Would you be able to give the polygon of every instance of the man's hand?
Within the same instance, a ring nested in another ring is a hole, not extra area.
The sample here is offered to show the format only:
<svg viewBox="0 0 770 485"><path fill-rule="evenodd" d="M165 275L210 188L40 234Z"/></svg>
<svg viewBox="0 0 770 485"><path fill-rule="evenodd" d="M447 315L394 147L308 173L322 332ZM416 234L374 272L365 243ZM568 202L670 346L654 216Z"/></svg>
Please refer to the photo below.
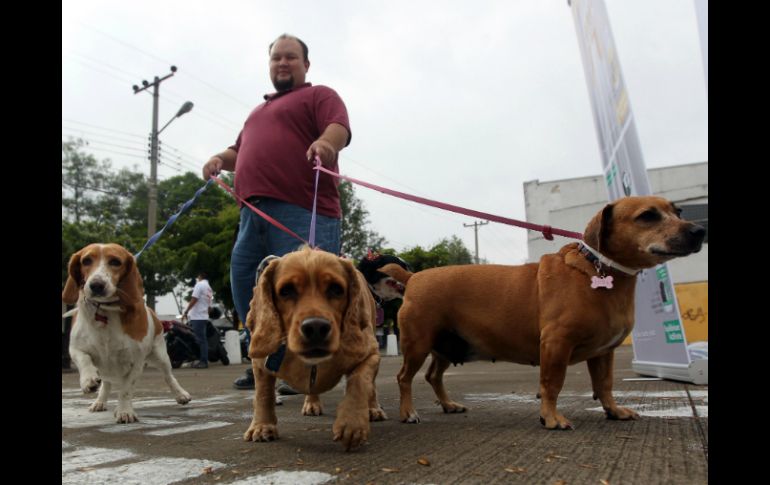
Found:
<svg viewBox="0 0 770 485"><path fill-rule="evenodd" d="M323 166L330 168L336 156L337 151L329 141L320 138L312 143L306 153L306 156L309 161L313 162L316 155L320 157Z"/></svg>
<svg viewBox="0 0 770 485"><path fill-rule="evenodd" d="M326 168L331 168L337 154L341 150L345 147L349 139L349 133L343 125L336 123L330 123L319 138L311 144L306 153L307 160L312 162L317 154L320 158L322 163Z"/></svg>
<svg viewBox="0 0 770 485"><path fill-rule="evenodd" d="M218 156L211 157L204 165L202 171L203 179L208 181L212 175L217 176L221 171L223 167L224 162L222 158Z"/></svg>

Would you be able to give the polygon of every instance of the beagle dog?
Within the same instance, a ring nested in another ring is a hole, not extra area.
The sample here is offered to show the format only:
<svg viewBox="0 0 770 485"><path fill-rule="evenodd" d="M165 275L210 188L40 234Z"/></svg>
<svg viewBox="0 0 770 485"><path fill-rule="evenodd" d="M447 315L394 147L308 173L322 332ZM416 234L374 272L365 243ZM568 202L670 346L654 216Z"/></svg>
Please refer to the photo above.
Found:
<svg viewBox="0 0 770 485"><path fill-rule="evenodd" d="M397 264L407 271L411 271L411 267L402 259L396 256L386 254L382 255L370 249L365 257L361 259L358 266L358 270L363 274L368 285L378 303L403 298L405 286L394 278L379 271L379 269L388 264Z"/></svg>
<svg viewBox="0 0 770 485"><path fill-rule="evenodd" d="M445 413L466 412L466 407L449 399L443 384L443 374L450 364L480 359L500 360L540 366L540 421L548 429L572 429L572 424L556 410L557 398L564 382L567 366L587 361L595 399L599 399L608 419L626 420L639 418L633 410L617 405L612 395L613 351L633 329L636 276L641 270L700 251L705 234L705 228L679 218L680 210L663 197L624 197L606 206L586 225L584 241L567 244L557 253L543 255L539 262L517 266L489 265L448 266L411 273L396 265L387 265L379 270L406 284L404 302L398 313L403 364L397 377L400 390L400 417L403 422L418 423L420 419L412 403L412 379L430 353L433 359L425 375Z"/></svg>
<svg viewBox="0 0 770 485"><path fill-rule="evenodd" d="M341 442L347 451L367 441L370 428L369 422L388 419L378 402L374 383L379 367L380 357L375 334L375 303L364 279L351 262L327 252L306 247L281 257L271 257L258 278L246 321L253 334L249 349L255 380L254 412L252 421L244 435L245 441L271 441L278 438L275 404L275 377L283 379L293 388L307 395L301 413L305 415L320 415L322 411L319 394L331 389L346 375L346 389L333 426L333 439Z"/></svg>
<svg viewBox="0 0 770 485"><path fill-rule="evenodd" d="M68 276L61 298L66 304L77 304L76 308L64 315L74 314L69 349L70 355L79 370L81 388L86 395L99 390L98 396L88 409L92 412L105 411L108 397L113 383L119 387L118 404L114 414L118 423L130 423L139 420L131 404L135 385L147 362L159 369L179 404L187 404L192 399L173 376L160 321L155 313L145 305L142 280L134 256L119 244L90 244L72 255L69 261Z"/></svg>

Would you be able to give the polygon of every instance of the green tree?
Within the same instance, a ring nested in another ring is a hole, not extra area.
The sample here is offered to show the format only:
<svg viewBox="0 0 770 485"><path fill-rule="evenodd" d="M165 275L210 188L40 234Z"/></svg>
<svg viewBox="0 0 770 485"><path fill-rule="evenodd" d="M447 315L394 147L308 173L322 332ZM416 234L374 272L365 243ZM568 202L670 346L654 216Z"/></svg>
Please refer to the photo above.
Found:
<svg viewBox="0 0 770 485"><path fill-rule="evenodd" d="M411 265L414 271L419 271L430 268L451 265L471 264L473 260L470 252L455 234L449 238L445 238L441 240L428 250L426 250L419 245L397 254Z"/></svg>
<svg viewBox="0 0 770 485"><path fill-rule="evenodd" d="M348 257L358 260L366 255L368 248L378 248L383 246L387 243L386 239L373 230L367 229L369 213L365 208L362 200L356 197L354 188L350 182L342 181L339 186L342 215L341 230L342 253Z"/></svg>
<svg viewBox="0 0 770 485"><path fill-rule="evenodd" d="M84 219L98 219L98 212L95 194L107 192L107 180L110 169L110 161L97 161L93 156L83 153L82 149L87 143L81 139L71 139L66 142L62 142L62 202L63 216L72 219L78 224Z"/></svg>
<svg viewBox="0 0 770 485"><path fill-rule="evenodd" d="M140 261L148 304L158 296L173 292L180 285L191 287L196 275L201 271L205 271L218 300L222 300L226 306L232 306L232 298L229 286L229 261L233 234L238 218L237 208L228 194L213 184L208 187L191 207L178 217L174 224L166 229L162 237L142 254ZM189 172L161 181L158 185L158 219L162 225L189 200L204 183L199 177ZM128 210L136 216L147 211L147 199L140 196L133 199ZM146 238L146 215L140 226L135 224L134 234L141 240ZM146 190L137 192L146 196ZM189 297L192 288L185 292Z"/></svg>

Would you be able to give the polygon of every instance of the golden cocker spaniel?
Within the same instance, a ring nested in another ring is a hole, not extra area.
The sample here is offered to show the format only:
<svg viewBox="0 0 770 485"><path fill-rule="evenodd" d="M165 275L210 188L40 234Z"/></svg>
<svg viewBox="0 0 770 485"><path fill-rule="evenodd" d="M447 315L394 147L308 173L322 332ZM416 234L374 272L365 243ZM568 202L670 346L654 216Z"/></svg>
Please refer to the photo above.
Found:
<svg viewBox="0 0 770 485"><path fill-rule="evenodd" d="M248 441L270 441L278 438L275 410L275 378L279 377L307 396L302 410L303 415L320 415L322 411L319 394L331 389L346 375L346 394L338 407L333 429L333 439L341 442L347 451L367 441L370 428L369 422L388 419L378 403L374 381L381 361L375 334L375 303L363 277L349 261L330 253L306 247L271 261L258 279L247 317L247 326L253 331L249 351L256 382L253 419L243 438Z"/></svg>

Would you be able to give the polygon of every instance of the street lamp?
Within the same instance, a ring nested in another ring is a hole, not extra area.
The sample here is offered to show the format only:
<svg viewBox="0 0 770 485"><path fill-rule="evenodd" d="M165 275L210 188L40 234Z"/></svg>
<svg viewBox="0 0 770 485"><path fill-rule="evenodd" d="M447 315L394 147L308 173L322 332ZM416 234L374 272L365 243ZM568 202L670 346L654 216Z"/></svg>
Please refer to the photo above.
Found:
<svg viewBox="0 0 770 485"><path fill-rule="evenodd" d="M175 119L191 111L194 105L191 101L186 101L178 111L175 116L168 121L157 133L158 135Z"/></svg>
<svg viewBox="0 0 770 485"><path fill-rule="evenodd" d="M155 96L153 126L153 131L151 135L151 172L149 192L148 217L148 238L152 237L155 233L157 216L157 175L158 153L158 136L173 120L192 110L194 104L189 101L185 102L175 115L159 130L157 130L157 96Z"/></svg>
<svg viewBox="0 0 770 485"><path fill-rule="evenodd" d="M185 102L174 117L170 120L159 130L157 129L158 125L158 110L159 88L161 82L173 76L177 70L176 66L170 66L171 73L161 78L156 75L152 84L145 80L142 81L143 88L136 85L133 86L134 95L153 87L153 118L151 136L151 170L148 199L148 238L153 236L156 228L157 196L157 175L158 153L158 136L173 120L190 111L193 107L193 103L189 101Z"/></svg>

